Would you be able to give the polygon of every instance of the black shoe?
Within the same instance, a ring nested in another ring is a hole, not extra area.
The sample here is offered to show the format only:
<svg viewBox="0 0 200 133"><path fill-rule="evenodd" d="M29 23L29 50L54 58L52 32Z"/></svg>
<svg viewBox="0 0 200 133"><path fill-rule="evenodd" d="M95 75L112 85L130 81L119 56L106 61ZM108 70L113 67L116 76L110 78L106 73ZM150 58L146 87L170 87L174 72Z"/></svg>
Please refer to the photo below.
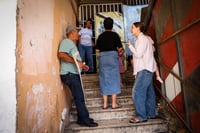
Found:
<svg viewBox="0 0 200 133"><path fill-rule="evenodd" d="M86 72L86 74L94 74L94 72L88 72L90 71Z"/></svg>
<svg viewBox="0 0 200 133"><path fill-rule="evenodd" d="M98 125L98 123L97 123L93 121L94 122L92 122L85 124L89 127L97 127Z"/></svg>
<svg viewBox="0 0 200 133"><path fill-rule="evenodd" d="M94 119L93 118L89 118L90 122L94 122Z"/></svg>
<svg viewBox="0 0 200 133"><path fill-rule="evenodd" d="M99 125L97 123L93 121L94 122L90 121L91 122L78 121L77 123L82 126L95 127Z"/></svg>
<svg viewBox="0 0 200 133"><path fill-rule="evenodd" d="M81 124L85 122L80 120L79 120L78 119L77 124ZM94 119L93 118L89 118L90 123L91 122L94 122Z"/></svg>
<svg viewBox="0 0 200 133"><path fill-rule="evenodd" d="M148 117L148 119L160 119L162 117L158 116L153 116L155 117Z"/></svg>
<svg viewBox="0 0 200 133"><path fill-rule="evenodd" d="M81 75L84 74L85 74L82 70Z"/></svg>

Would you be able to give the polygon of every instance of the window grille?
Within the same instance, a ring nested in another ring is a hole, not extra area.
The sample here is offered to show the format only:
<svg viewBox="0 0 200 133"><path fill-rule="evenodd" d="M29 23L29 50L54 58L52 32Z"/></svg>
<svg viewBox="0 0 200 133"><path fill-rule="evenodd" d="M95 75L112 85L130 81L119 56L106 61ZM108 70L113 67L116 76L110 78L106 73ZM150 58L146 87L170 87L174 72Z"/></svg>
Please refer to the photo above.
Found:
<svg viewBox="0 0 200 133"><path fill-rule="evenodd" d="M131 5L143 5L148 4L150 0L126 0L125 3L108 3L94 4L90 3L92 4L81 4L79 7L79 25L83 25L86 20L90 18L94 19L95 14L99 12L122 12L122 4Z"/></svg>

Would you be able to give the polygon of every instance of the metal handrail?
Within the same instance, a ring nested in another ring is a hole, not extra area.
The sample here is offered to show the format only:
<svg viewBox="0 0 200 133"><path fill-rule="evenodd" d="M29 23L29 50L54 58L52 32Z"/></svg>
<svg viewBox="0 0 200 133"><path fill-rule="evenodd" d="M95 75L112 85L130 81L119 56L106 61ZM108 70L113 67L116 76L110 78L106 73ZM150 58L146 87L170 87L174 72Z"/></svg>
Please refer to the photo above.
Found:
<svg viewBox="0 0 200 133"><path fill-rule="evenodd" d="M178 113L173 105L174 104L171 104L169 99L165 96L164 96L158 86L159 85L154 84L155 87L159 93L165 101L166 103L167 101L167 103L172 111L173 111L178 118L183 124L190 133L193 133L192 128L191 130L190 126L188 126L188 124L186 122L179 113Z"/></svg>
<svg viewBox="0 0 200 133"><path fill-rule="evenodd" d="M161 96L169 106L172 111L174 112L177 117L183 124L189 132L189 133L193 133L192 129L190 127L187 123L182 117L176 110L172 103L170 101L167 97L163 95L160 89L157 84L154 84L154 85L156 89L159 93ZM185 84L184 80L172 71L166 66L160 62L158 60L158 62L160 65L162 67L174 76L181 82L183 83L184 86Z"/></svg>
<svg viewBox="0 0 200 133"><path fill-rule="evenodd" d="M188 24L182 28L178 30L163 40L161 40L161 41L156 44L160 46L161 45L162 45L169 40L175 37L175 36L188 29L194 25L200 22L200 18L199 18L194 21Z"/></svg>
<svg viewBox="0 0 200 133"><path fill-rule="evenodd" d="M182 78L175 73L169 68L165 65L163 65L165 64L160 61L156 60L156 61L160 66L161 67L167 71L171 74L182 83L184 87L188 88L189 87L193 87L185 81L186 80ZM200 95L198 95L199 96L200 98ZM192 91L191 89L190 91ZM195 91L194 93L196 93Z"/></svg>

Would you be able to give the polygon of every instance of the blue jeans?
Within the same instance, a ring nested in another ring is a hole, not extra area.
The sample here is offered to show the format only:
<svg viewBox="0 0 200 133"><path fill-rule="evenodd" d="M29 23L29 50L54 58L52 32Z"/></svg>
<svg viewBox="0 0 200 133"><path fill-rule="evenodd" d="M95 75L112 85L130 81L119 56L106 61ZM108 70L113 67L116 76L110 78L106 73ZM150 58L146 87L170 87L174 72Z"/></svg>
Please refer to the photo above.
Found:
<svg viewBox="0 0 200 133"><path fill-rule="evenodd" d="M94 72L93 61L93 47L91 46L85 46L81 44L79 46L80 55L82 59L83 62L87 62L87 63L89 67L88 73L89 72Z"/></svg>
<svg viewBox="0 0 200 133"><path fill-rule="evenodd" d="M63 84L68 85L70 89L76 106L77 112L78 121L79 121L89 122L89 113L86 107L85 102L83 90L81 84L80 76L77 74L69 73L65 75L61 75L61 80Z"/></svg>
<svg viewBox="0 0 200 133"><path fill-rule="evenodd" d="M150 116L151 118L156 116L156 107L155 94L153 84L153 73L146 70L141 70L143 71L138 72L136 78L133 88L132 93L132 99L133 99L136 110L136 115L143 120L147 120Z"/></svg>

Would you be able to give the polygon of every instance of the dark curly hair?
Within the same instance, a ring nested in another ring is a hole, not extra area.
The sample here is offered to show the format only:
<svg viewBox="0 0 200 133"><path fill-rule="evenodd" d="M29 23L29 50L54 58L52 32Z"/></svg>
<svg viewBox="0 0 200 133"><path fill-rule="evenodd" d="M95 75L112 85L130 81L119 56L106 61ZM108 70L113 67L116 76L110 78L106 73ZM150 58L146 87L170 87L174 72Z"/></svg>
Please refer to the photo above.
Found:
<svg viewBox="0 0 200 133"><path fill-rule="evenodd" d="M106 19L105 17L104 24L104 28L108 30L111 30L113 27L113 19L109 17L107 17Z"/></svg>

